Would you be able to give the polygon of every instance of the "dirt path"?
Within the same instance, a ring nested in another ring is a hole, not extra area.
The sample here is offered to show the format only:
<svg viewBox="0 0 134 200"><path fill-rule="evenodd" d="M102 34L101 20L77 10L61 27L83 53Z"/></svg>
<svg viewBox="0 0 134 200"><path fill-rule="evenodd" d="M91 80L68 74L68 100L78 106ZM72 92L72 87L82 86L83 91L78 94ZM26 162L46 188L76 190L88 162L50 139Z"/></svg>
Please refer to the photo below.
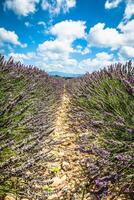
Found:
<svg viewBox="0 0 134 200"><path fill-rule="evenodd" d="M53 183L49 186L48 190L57 191L55 194L49 196L48 199L57 200L63 199L64 200L70 200L72 199L81 200L82 198L85 179L83 175L83 170L80 164L80 161L86 156L80 153L77 149L78 148L76 144L77 136L75 133L71 133L69 130L70 125L69 123L68 116L68 112L70 103L70 99L67 93L65 88L64 89L61 106L58 109L57 113L57 117L55 129L51 136L52 140L56 140L60 142L62 141L62 144L56 145L51 152L56 158L56 161L52 163L48 163L47 167L48 171L48 174L51 173L51 177L53 181Z"/></svg>
<svg viewBox="0 0 134 200"><path fill-rule="evenodd" d="M79 135L74 132L71 132L71 127L73 125L68 116L69 111L71 103L71 99L67 93L65 86L61 102L61 105L57 109L55 125L55 130L49 136L48 140L56 143L56 145L52 145L48 143L44 148L41 153L49 151L50 155L54 157L53 161L46 161L45 166L45 170L41 171L41 175L46 178L40 184L38 182L30 186L36 189L34 194L39 196L45 194L44 199L51 200L88 200L83 193L85 189L86 177L83 170L81 164L81 162L86 156L85 152L83 155L78 149L77 142ZM5 198L5 200L15 200L15 198L12 198L10 195ZM35 195L35 199L37 199L36 197Z"/></svg>

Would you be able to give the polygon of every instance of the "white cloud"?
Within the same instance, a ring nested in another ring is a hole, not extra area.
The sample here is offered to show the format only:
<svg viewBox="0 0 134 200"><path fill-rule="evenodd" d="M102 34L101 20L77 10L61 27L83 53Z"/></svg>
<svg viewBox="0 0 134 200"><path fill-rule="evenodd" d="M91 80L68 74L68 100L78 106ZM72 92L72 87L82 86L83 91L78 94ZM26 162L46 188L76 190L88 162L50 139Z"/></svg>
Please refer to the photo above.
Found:
<svg viewBox="0 0 134 200"><path fill-rule="evenodd" d="M80 21L76 21L68 20L70 21L65 20L67 21L63 21L51 27L49 33L57 37L56 38L55 40L46 41L43 43L39 45L37 50L40 55L43 54L43 58L45 54L45 58L44 59L52 60L56 59L61 59L61 60L68 57L71 52L73 52L72 43L74 41L79 38L84 38L85 36L85 29L86 27L84 22Z"/></svg>
<svg viewBox="0 0 134 200"><path fill-rule="evenodd" d="M127 0L127 2L124 14L124 19L129 20L134 14L134 1L132 0Z"/></svg>
<svg viewBox="0 0 134 200"><path fill-rule="evenodd" d="M51 26L50 32L52 35L56 35L58 39L62 40L64 40L62 41L67 40L71 42L76 39L83 38L85 38L85 31L86 27L85 22L81 21L74 21L70 20L67 20L63 21L59 23L58 23L52 27Z"/></svg>
<svg viewBox="0 0 134 200"><path fill-rule="evenodd" d="M128 59L132 58L130 59L134 58L134 47L126 46L125 46L121 48L119 53L120 53L121 56L127 58Z"/></svg>
<svg viewBox="0 0 134 200"><path fill-rule="evenodd" d="M22 0L24 1L20 0L5 0L4 7L6 9L11 10L16 14L20 16L27 16L32 13L35 13L36 11L36 4L39 3L40 0Z"/></svg>
<svg viewBox="0 0 134 200"><path fill-rule="evenodd" d="M123 0L106 0L105 4L105 8L108 9L112 9L117 7L122 1Z"/></svg>
<svg viewBox="0 0 134 200"><path fill-rule="evenodd" d="M62 12L65 13L66 13L72 8L76 6L76 0L43 0L42 3L42 8L43 10L47 10L51 15L57 15Z"/></svg>
<svg viewBox="0 0 134 200"><path fill-rule="evenodd" d="M1 45L6 44L11 44L20 46L24 48L25 46L26 48L26 44L22 44L19 40L18 35L13 31L9 31L4 28L0 28L0 43Z"/></svg>
<svg viewBox="0 0 134 200"><path fill-rule="evenodd" d="M114 50L118 50L118 53L117 53L120 60L120 61L126 59L134 58L134 20L130 20L130 21L120 23L117 28L112 28L106 27L105 29L105 24L103 23L99 23L90 29L88 39L90 47L109 48L113 51Z"/></svg>
<svg viewBox="0 0 134 200"><path fill-rule="evenodd" d="M116 62L114 59L114 58L113 54L109 54L105 52L98 53L95 57L91 59L92 58L85 59L79 62L75 59L68 57L65 56L63 59L61 56L61 60L59 57L57 57L50 61L52 62L47 62L48 60L42 57L40 57L44 55L39 55L38 52L36 54L31 52L31 53L24 54L10 53L9 56L12 56L16 61L20 61L24 63L26 63L29 61L33 60L34 57L35 65L46 71L57 71L69 73L81 73L92 72L108 66ZM52 59L51 57L50 55L50 59ZM46 58L48 56L47 54ZM46 53L45 51L44 53ZM42 53L42 50L41 51ZM51 56L51 53L50 54Z"/></svg>
<svg viewBox="0 0 134 200"><path fill-rule="evenodd" d="M125 33L129 33L134 32L134 19L127 22L128 23L121 22L118 26L117 28L121 30L121 31Z"/></svg>
<svg viewBox="0 0 134 200"><path fill-rule="evenodd" d="M69 54L72 50L70 43L66 40L67 41L64 41L56 39L57 40L51 41L47 41L39 45L37 50L39 55L43 57L44 59L44 60L48 61L46 60L50 61L63 59L64 61L64 58L68 57Z"/></svg>
<svg viewBox="0 0 134 200"><path fill-rule="evenodd" d="M42 42L44 43L39 44L34 54L33 53L21 54L12 54L17 60L33 62L32 60L34 59L34 64L42 69L44 69L47 71L56 71L80 73L84 73L88 71L91 72L95 70L99 70L99 69L116 62L112 53L103 52L99 53L93 58L84 59L78 62L73 53L78 53L82 55L90 53L90 47L95 46L102 48L109 48L118 50L118 60L122 62L125 57L133 57L134 43L134 28L134 19L126 23L120 23L117 29L113 28L105 27L105 23L99 23L90 29L88 37L89 44L85 47L78 45L75 47L73 47L74 41L78 39L82 39L87 40L86 27L85 22L79 21L66 20L58 23L49 28L49 34L53 36L53 39Z"/></svg>
<svg viewBox="0 0 134 200"><path fill-rule="evenodd" d="M28 21L24 23L26 27L32 27L33 25L29 22Z"/></svg>
<svg viewBox="0 0 134 200"><path fill-rule="evenodd" d="M85 22L81 21L75 21L68 20L61 22L51 27L49 31L51 35L55 36L55 39L43 42L44 43L39 44L36 50L34 57L34 61L35 65L39 67L48 71L54 71L56 70L70 72L75 72L76 68L77 68L78 64L77 60L71 57L71 53L75 52L72 46L72 45L75 40L79 38L85 38L85 31L86 27ZM21 61L27 61L31 59L28 54L14 54L16 59L21 59ZM85 53L87 51L86 47L85 49Z"/></svg>
<svg viewBox="0 0 134 200"><path fill-rule="evenodd" d="M45 68L49 66L49 70L55 70L55 67L57 67L63 71L64 68L67 68L67 66L73 67L77 66L77 62L76 60L71 58L69 54L74 52L74 50L72 46L73 41L74 41L79 38L85 38L85 31L86 27L85 22L81 21L77 21L67 20L56 24L50 28L49 33L56 37L54 40L46 41L38 46L37 51L37 56L40 57L41 63L37 63L41 66L42 65L44 66L45 64Z"/></svg>
<svg viewBox="0 0 134 200"><path fill-rule="evenodd" d="M45 29L47 27L45 22L43 21L39 21L37 24L44 27Z"/></svg>
<svg viewBox="0 0 134 200"><path fill-rule="evenodd" d="M124 46L129 46L134 47L134 20L132 20L125 23L121 22L118 26L116 30L116 28L112 28L106 27L105 29L105 24L103 23L99 23L95 25L95 26L90 29L88 38L89 44L90 46L94 46L102 48L111 48L111 50L119 49L123 47Z"/></svg>
<svg viewBox="0 0 134 200"><path fill-rule="evenodd" d="M112 28L108 27L103 23L99 23L94 26L89 30L88 36L86 32L86 25L84 21L79 21L65 20L54 25L50 27L48 31L50 35L51 35L53 39L48 40L38 45L37 49L36 49L35 53L31 53L23 54L12 53L12 55L16 60L20 60L24 62L31 61L32 64L34 59L35 65L47 71L56 71L82 73L89 71L97 70L103 67L115 62L114 55L109 53L104 52L98 53L94 58L90 58L82 60L78 62L73 53L78 53L82 55L89 54L91 47L108 48L112 50L118 50L117 54L118 56L118 60L123 61L124 58L134 58L134 20L129 21L120 23L117 28ZM74 48L74 41L78 39L83 39L88 41L88 45L85 47L79 45ZM23 45L19 41L17 35L17 39L11 42L17 45ZM37 24L45 26L45 22L41 21ZM4 40L7 41L7 39Z"/></svg>
<svg viewBox="0 0 134 200"><path fill-rule="evenodd" d="M118 7L118 5L122 2L124 2L126 5L124 13L124 20L126 21L130 19L131 19L131 18L134 14L134 0L106 0L105 5L105 9L112 9Z"/></svg>
<svg viewBox="0 0 134 200"><path fill-rule="evenodd" d="M123 34L123 40L122 47L125 46L129 46L134 47L134 20L130 20L132 21L128 21L128 22L124 24L125 23L120 23L118 27Z"/></svg>
<svg viewBox="0 0 134 200"><path fill-rule="evenodd" d="M57 15L61 13L65 13L69 12L70 9L76 6L76 0L22 0L5 0L4 5L4 9L12 10L16 15L20 16L24 16L24 17L28 16L28 15L36 12L37 11L36 6L37 8L37 4L41 3L41 8L46 11L48 11L51 16Z"/></svg>
<svg viewBox="0 0 134 200"><path fill-rule="evenodd" d="M88 47L83 48L83 46L79 45L78 45L73 49L73 53L78 53L82 55L85 55L91 53L91 51L90 47L86 46Z"/></svg>
<svg viewBox="0 0 134 200"><path fill-rule="evenodd" d="M10 58L11 56L16 60L14 61L19 61L23 63L25 61L30 60L35 58L35 53L31 52L29 53L24 54L22 53L23 54L19 53L10 53L9 56Z"/></svg>
<svg viewBox="0 0 134 200"><path fill-rule="evenodd" d="M100 52L102 53L97 53L96 56L97 59L105 61L109 61L113 59L113 54L109 54L105 52Z"/></svg>
<svg viewBox="0 0 134 200"><path fill-rule="evenodd" d="M105 24L103 23L99 23L97 24L93 27L90 29L89 34L89 45L94 46L106 48L110 47L111 48L117 48L122 44L123 40L123 35L119 33L116 29L112 28L105 28Z"/></svg>
<svg viewBox="0 0 134 200"><path fill-rule="evenodd" d="M92 59L90 58L83 60L79 63L78 70L79 70L78 73L81 73L92 72L96 70L96 71L100 69L108 66L115 62L113 55L114 54L109 54L105 52L100 52L102 53L95 54L97 55L93 58Z"/></svg>
<svg viewBox="0 0 134 200"><path fill-rule="evenodd" d="M91 53L91 51L89 47L87 47L83 49L80 53L83 55L85 55Z"/></svg>

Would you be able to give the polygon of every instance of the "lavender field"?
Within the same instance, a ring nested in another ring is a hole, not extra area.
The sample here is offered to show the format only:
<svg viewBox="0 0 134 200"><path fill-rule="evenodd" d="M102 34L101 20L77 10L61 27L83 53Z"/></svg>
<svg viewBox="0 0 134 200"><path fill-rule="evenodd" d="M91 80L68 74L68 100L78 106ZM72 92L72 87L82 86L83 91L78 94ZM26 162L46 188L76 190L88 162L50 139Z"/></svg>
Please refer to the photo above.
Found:
<svg viewBox="0 0 134 200"><path fill-rule="evenodd" d="M121 64L112 65L97 72L89 73L77 78L67 78L52 76L32 66L25 66L20 63L14 62L11 57L7 62L1 54L0 57L0 200L43 200L47 199L58 200L130 200L134 199L134 67L130 60L125 65Z"/></svg>

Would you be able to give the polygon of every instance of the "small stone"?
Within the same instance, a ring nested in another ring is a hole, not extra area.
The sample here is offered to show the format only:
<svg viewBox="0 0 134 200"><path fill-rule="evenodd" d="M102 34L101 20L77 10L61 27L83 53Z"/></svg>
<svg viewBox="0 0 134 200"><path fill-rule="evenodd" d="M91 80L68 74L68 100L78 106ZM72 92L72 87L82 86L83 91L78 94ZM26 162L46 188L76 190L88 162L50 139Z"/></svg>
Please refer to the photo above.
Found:
<svg viewBox="0 0 134 200"><path fill-rule="evenodd" d="M64 161L62 164L62 167L64 171L66 171L70 169L70 164L68 162Z"/></svg>
<svg viewBox="0 0 134 200"><path fill-rule="evenodd" d="M64 156L66 154L62 151L61 150L58 154L60 155L58 156Z"/></svg>
<svg viewBox="0 0 134 200"><path fill-rule="evenodd" d="M20 199L23 200L28 200L30 199L22 198L24 199Z"/></svg>
<svg viewBox="0 0 134 200"><path fill-rule="evenodd" d="M49 195L48 200L58 200L58 198L56 194L50 196Z"/></svg>
<svg viewBox="0 0 134 200"><path fill-rule="evenodd" d="M3 199L6 200L16 200L16 197L14 195L10 194L9 194ZM17 199L18 199L18 198L17 197Z"/></svg>
<svg viewBox="0 0 134 200"><path fill-rule="evenodd" d="M57 177L53 178L53 182L54 181L52 184L53 187L55 187L62 184L66 181L67 178L65 174L64 176L60 177Z"/></svg>

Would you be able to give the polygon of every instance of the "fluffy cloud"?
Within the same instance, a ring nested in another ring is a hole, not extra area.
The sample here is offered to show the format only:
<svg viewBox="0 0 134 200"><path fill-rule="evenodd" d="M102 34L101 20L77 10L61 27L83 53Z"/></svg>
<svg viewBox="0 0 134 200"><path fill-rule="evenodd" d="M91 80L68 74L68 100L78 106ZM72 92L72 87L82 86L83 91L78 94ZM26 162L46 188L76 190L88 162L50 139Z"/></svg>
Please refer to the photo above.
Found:
<svg viewBox="0 0 134 200"><path fill-rule="evenodd" d="M126 34L126 33L130 33L134 32L134 19L132 20L131 20L126 23L121 22L118 26L117 28L119 29Z"/></svg>
<svg viewBox="0 0 134 200"><path fill-rule="evenodd" d="M102 48L111 48L111 50L118 50L117 55L119 56L118 61L119 59L123 60L123 58L130 58L134 57L134 19L126 23L121 22L117 28L118 29L106 27L104 23L99 23L90 29L88 36L85 31L86 27L85 22L79 21L66 20L56 24L49 28L49 34L53 36L53 39L42 42L44 43L39 44L35 52L36 53L18 54L14 54L16 53L11 54L16 60L20 60L26 63L32 61L34 58L34 64L42 69L44 69L47 71L54 71L56 70L64 72L84 73L88 71L90 72L96 70L100 69L100 68L111 64L116 61L112 53L101 52L97 54L92 58L84 59L78 62L78 60L73 57L75 55L72 53L78 53L82 55L90 53L90 47L96 46ZM82 39L86 40L88 38L89 44L85 48L79 45L78 44L74 49L73 45L75 40Z"/></svg>
<svg viewBox="0 0 134 200"><path fill-rule="evenodd" d="M48 41L46 41L38 46L38 47L37 51L39 55L42 55L46 61L48 59L49 61L58 60L63 60L63 64L64 63L64 59L68 60L66 59L70 56L68 55L73 52L72 44L73 42L74 41L79 38L84 38L85 36L85 31L86 25L85 27L85 22L81 21L77 21L68 20L55 24L55 25L51 27L49 32L54 36L56 36L56 39Z"/></svg>
<svg viewBox="0 0 134 200"><path fill-rule="evenodd" d="M119 54L123 57L128 58L134 58L134 47L127 46L123 46L120 50Z"/></svg>
<svg viewBox="0 0 134 200"><path fill-rule="evenodd" d="M73 42L77 39L85 39L85 31L86 27L85 22L81 21L77 21L67 20L56 24L50 28L49 33L56 39L44 41L43 43L39 44L36 50L34 57L34 61L35 65L39 66L39 67L48 71L54 71L57 69L60 71L64 71L69 72L73 70L75 73L76 67L77 69L78 64L77 60L71 57L71 53L75 52L75 50L72 46ZM16 60L20 60L23 62L30 60L33 54L10 54L10 56L12 55ZM85 47L84 53L87 53L87 49ZM76 52L77 53L81 53L82 55L82 51L80 52Z"/></svg>
<svg viewBox="0 0 134 200"><path fill-rule="evenodd" d="M134 20L129 21L128 23L124 24L125 23L120 23L118 27L123 33L123 38L124 38L122 46L129 46L134 47Z"/></svg>
<svg viewBox="0 0 134 200"><path fill-rule="evenodd" d="M123 42L123 35L119 33L116 29L112 28L105 28L105 24L103 23L99 23L97 24L93 27L90 29L89 34L89 44L93 46L102 47L118 48Z"/></svg>
<svg viewBox="0 0 134 200"><path fill-rule="evenodd" d="M109 61L113 59L113 54L109 54L105 52L100 52L102 53L97 53L96 56L97 59L101 61L101 60L104 61Z"/></svg>
<svg viewBox="0 0 134 200"><path fill-rule="evenodd" d="M109 54L105 52L100 52L102 53L97 53L95 57L91 59L92 58L90 58L83 60L79 63L78 70L79 70L78 73L81 73L92 72L96 70L96 71L100 69L108 66L115 62L114 57L113 59L113 54Z"/></svg>
<svg viewBox="0 0 134 200"><path fill-rule="evenodd" d="M9 56L10 58L12 56L15 60L16 61L24 62L25 61L30 60L34 58L35 58L35 53L32 52L30 53L23 54L19 53L10 53Z"/></svg>
<svg viewBox="0 0 134 200"><path fill-rule="evenodd" d="M81 38L85 38L85 28L86 30L85 22L81 21L77 21L67 20L56 24L50 28L50 34L51 34L56 37L54 40L46 41L38 46L37 51L37 56L41 58L40 61L41 59L44 63L46 69L47 66L51 67L49 69L54 70L56 66L60 68L62 71L66 66L70 66L74 67L77 65L77 61L76 60L71 58L69 54L74 52L74 50L72 47L72 43L77 39Z"/></svg>
<svg viewBox="0 0 134 200"><path fill-rule="evenodd" d="M57 40L57 39L53 41L47 41L39 45L38 49L37 50L39 55L43 57L43 59L47 61L47 60L49 61L58 60L62 60L63 58L63 61L65 57L68 57L68 55L72 50L71 45L70 47L70 43L68 43L68 41Z"/></svg>
<svg viewBox="0 0 134 200"><path fill-rule="evenodd" d="M4 9L12 10L15 14L19 16L23 16L25 17L29 15L30 14L35 13L37 9L36 8L37 4L41 3L41 8L46 11L48 11L51 16L57 15L61 13L65 13L69 12L70 9L76 6L76 0L23 0L23 2L22 4L22 0L5 0L4 7Z"/></svg>
<svg viewBox="0 0 134 200"><path fill-rule="evenodd" d="M118 27L123 32L124 42L122 45L122 46L119 51L120 54L126 58L134 58L134 20L132 20L127 23L126 24L120 23Z"/></svg>
<svg viewBox="0 0 134 200"><path fill-rule="evenodd" d="M134 1L132 0L106 0L105 4L105 8L108 9L112 9L118 7L118 6L121 2L125 2L126 5L124 13L124 20L129 20L134 14Z"/></svg>
<svg viewBox="0 0 134 200"><path fill-rule="evenodd" d="M63 41L63 40L56 39L53 41L47 41L39 45L37 49L37 65L41 67L41 68L45 68L48 71L55 71L55 69L59 69L61 71L68 70L68 66L69 66L69 71L71 66L75 68L77 64L77 62L76 60L71 58L70 55L71 52L73 52L73 50L71 46L70 42L66 41L68 40Z"/></svg>
<svg viewBox="0 0 134 200"><path fill-rule="evenodd" d="M2 45L6 43L6 44L10 44L17 45L22 47L26 47L26 44L22 44L19 40L18 36L17 35L14 31L9 31L4 28L0 28L0 45Z"/></svg>
<svg viewBox="0 0 134 200"><path fill-rule="evenodd" d="M78 45L73 49L73 53L78 53L82 55L85 55L91 53L91 50L89 46L88 46L84 48L83 46L79 45Z"/></svg>
<svg viewBox="0 0 134 200"><path fill-rule="evenodd" d="M105 52L101 52L101 53L96 54L94 58L90 59L92 58L85 59L81 61L78 64L77 60L66 56L62 59L62 56L60 60L59 58L51 60L52 61L48 64L46 59L42 60L40 56L36 52L36 54L32 53L22 54L12 53L11 52L9 56L13 56L16 61L20 61L26 63L32 59L34 58L35 62L35 65L46 71L57 71L69 73L78 73L83 74L81 73L91 72L95 70L98 70L109 65L110 65L115 62L113 55L114 54L109 54Z"/></svg>
<svg viewBox="0 0 134 200"><path fill-rule="evenodd" d="M105 4L105 8L108 9L116 8L122 1L123 0L111 0L113 1L109 0L106 0Z"/></svg>
<svg viewBox="0 0 134 200"><path fill-rule="evenodd" d="M129 20L134 14L134 1L132 0L128 0L127 3L125 10L124 17L124 19Z"/></svg>
<svg viewBox="0 0 134 200"><path fill-rule="evenodd" d="M28 21L24 23L26 27L32 27L33 25L29 22Z"/></svg>
<svg viewBox="0 0 134 200"><path fill-rule="evenodd" d="M50 33L53 35L57 36L57 38L64 41L65 40L67 40L71 42L76 39L83 38L85 37L85 31L86 27L85 22L82 21L78 21L66 20L67 21L63 21L55 25L50 29Z"/></svg>
<svg viewBox="0 0 134 200"><path fill-rule="evenodd" d="M20 16L28 16L30 13L34 13L36 10L36 4L39 3L40 0L22 0L24 1L20 0L5 0L4 7L6 9L11 10L16 14Z"/></svg>
<svg viewBox="0 0 134 200"><path fill-rule="evenodd" d="M113 28L109 28L107 26L105 29L105 24L103 23L99 23L95 25L95 26L90 29L88 38L89 42L89 45L94 46L96 46L102 48L111 48L111 50L123 48L121 47L125 46L129 46L134 47L134 20L132 20L125 23L121 22L117 28L117 29Z"/></svg>
<svg viewBox="0 0 134 200"><path fill-rule="evenodd" d="M76 3L76 0L43 0L42 3L42 8L43 10L47 10L50 14L55 15L57 15L61 12L65 13L69 11L71 8L75 7Z"/></svg>
<svg viewBox="0 0 134 200"><path fill-rule="evenodd" d="M45 22L43 21L39 21L37 24L44 27L46 30L46 26L47 27Z"/></svg>
<svg viewBox="0 0 134 200"><path fill-rule="evenodd" d="M90 29L88 38L89 44L92 47L107 48L111 48L112 52L113 50L117 50L119 51L118 56L124 58L122 57L129 58L134 58L134 52L133 54L134 48L134 20L131 20L126 23L125 22L121 22L115 30L115 28L111 28L105 27L105 24L103 23L99 23Z"/></svg>

